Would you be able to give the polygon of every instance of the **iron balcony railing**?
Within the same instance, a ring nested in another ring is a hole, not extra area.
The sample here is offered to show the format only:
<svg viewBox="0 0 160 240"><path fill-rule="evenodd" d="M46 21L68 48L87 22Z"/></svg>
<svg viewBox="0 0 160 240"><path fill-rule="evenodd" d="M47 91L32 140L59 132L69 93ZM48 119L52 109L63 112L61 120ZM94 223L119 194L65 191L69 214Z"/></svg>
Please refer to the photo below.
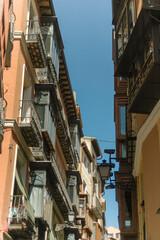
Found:
<svg viewBox="0 0 160 240"><path fill-rule="evenodd" d="M30 203L28 199L23 195L14 195L12 196L11 197L10 203L9 216L9 224L20 224L24 221L30 221L30 222L33 226L35 222L34 217L34 212L33 208Z"/></svg>
<svg viewBox="0 0 160 240"><path fill-rule="evenodd" d="M41 30L39 23L39 20L29 20L27 21L26 40L31 58L34 68L42 68L46 66L46 51Z"/></svg>
<svg viewBox="0 0 160 240"><path fill-rule="evenodd" d="M130 106L134 100L139 90L142 86L145 79L147 75L150 70L154 60L153 57L153 52L151 52L144 63L144 64L140 72L135 80L135 83L130 85L129 94L129 101L128 99L129 106L130 108Z"/></svg>
<svg viewBox="0 0 160 240"><path fill-rule="evenodd" d="M13 2L10 7L10 13L9 24L9 28L10 40L13 45L14 36L14 32L15 26L16 17L13 11Z"/></svg>
<svg viewBox="0 0 160 240"><path fill-rule="evenodd" d="M2 142L4 134L4 127L5 121L6 111L7 103L5 99L1 98L0 99L0 142ZM5 102L5 107L4 105Z"/></svg>
<svg viewBox="0 0 160 240"><path fill-rule="evenodd" d="M32 100L20 100L20 105L19 118L18 120L20 127L27 128L23 131L25 132L24 134L27 140L28 139L29 141L29 131L32 131L35 136L35 137L37 140L37 145L32 147L40 146L41 144L42 137L41 128L40 120L36 111L34 104Z"/></svg>
<svg viewBox="0 0 160 240"><path fill-rule="evenodd" d="M58 182L57 186L59 190L63 195L65 199L65 202L69 209L72 209L72 205L71 200L68 193L64 183L58 167L55 159L53 154L51 152L50 160L51 158L51 164L54 172L58 180Z"/></svg>

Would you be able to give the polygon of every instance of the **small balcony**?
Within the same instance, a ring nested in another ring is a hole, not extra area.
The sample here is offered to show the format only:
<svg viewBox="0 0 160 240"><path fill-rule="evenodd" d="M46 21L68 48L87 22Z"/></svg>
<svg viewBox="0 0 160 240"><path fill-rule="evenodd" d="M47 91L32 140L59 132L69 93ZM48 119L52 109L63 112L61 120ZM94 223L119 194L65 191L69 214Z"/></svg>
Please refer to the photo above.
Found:
<svg viewBox="0 0 160 240"><path fill-rule="evenodd" d="M128 109L130 113L139 113L150 114L153 109L160 98L160 87L159 82L160 66L159 64L154 57L154 56L153 52L151 52L144 62L144 63L140 71L136 77L135 80L130 79L129 95L128 102Z"/></svg>
<svg viewBox="0 0 160 240"><path fill-rule="evenodd" d="M10 12L9 23L8 34L7 47L5 59L5 67L10 67L11 65L11 54L13 47L14 35L15 23L16 17L13 11L13 4L11 4L10 7Z"/></svg>
<svg viewBox="0 0 160 240"><path fill-rule="evenodd" d="M33 64L34 68L44 68L46 65L46 53L45 46L44 44L42 35L40 26L38 20L31 20L27 21L27 28L26 41L31 59L31 60Z"/></svg>
<svg viewBox="0 0 160 240"><path fill-rule="evenodd" d="M93 204L91 208L92 213L94 214L97 219L101 219L102 217L102 204L101 206L100 202L96 196L94 196L93 199Z"/></svg>
<svg viewBox="0 0 160 240"><path fill-rule="evenodd" d="M56 133L55 114L54 109L52 104L49 104L53 101L52 99L53 95L51 89L52 87L50 83L45 83L47 84L37 84L36 87L35 104L36 110L40 120L41 126L42 135L46 141L48 147L53 153L55 150L55 141Z"/></svg>
<svg viewBox="0 0 160 240"><path fill-rule="evenodd" d="M85 217L86 218L86 222L85 229L89 229L88 230L91 234L93 231L93 220L89 214L88 212Z"/></svg>
<svg viewBox="0 0 160 240"><path fill-rule="evenodd" d="M71 210L72 209L72 205L70 197L68 193L57 164L57 163L53 154L50 155L50 160L40 161L36 161L31 163L31 167L32 171L31 174L30 189L32 188L32 191L30 190L30 197L32 205L35 210L35 217L41 219L42 219L42 221L50 222L50 214L51 208L49 211L49 205L53 201L50 201L52 196L54 197L54 201L55 201L59 209L63 214L64 219L67 221L68 219L68 214ZM41 189L42 189L41 200L37 192L37 181L39 185L43 185ZM51 189L49 191L50 199L48 203L42 200L46 198L46 193L47 189ZM37 206L37 202L43 203L42 204L42 206L38 205L38 208ZM43 177L39 178L40 174L42 175L43 173ZM44 186L46 186L44 192L43 190ZM43 179L43 182L40 180ZM33 178L31 177L34 176ZM45 205L47 204L48 206Z"/></svg>
<svg viewBox="0 0 160 240"><path fill-rule="evenodd" d="M47 65L46 67L37 69L37 76L39 83L39 84L50 83L56 84L57 82L57 78L55 69L51 59L49 58L47 58Z"/></svg>
<svg viewBox="0 0 160 240"><path fill-rule="evenodd" d="M48 159L49 158L48 154L49 156L49 151L45 151L44 145L43 147L33 147L32 149L32 153L34 157L37 161L44 161Z"/></svg>
<svg viewBox="0 0 160 240"><path fill-rule="evenodd" d="M0 98L0 144L3 140L4 134L4 128L5 120L6 112L7 102L4 100L6 99ZM5 107L4 105L5 102Z"/></svg>
<svg viewBox="0 0 160 240"><path fill-rule="evenodd" d="M11 198L9 211L8 224L8 230L10 235L15 239L19 238L20 237L27 239L32 239L32 235L35 233L33 228L34 228L35 221L34 218L34 211L29 201L25 196L21 195L12 195Z"/></svg>
<svg viewBox="0 0 160 240"><path fill-rule="evenodd" d="M23 135L29 147L38 147L41 145L42 139L41 126L40 121L33 103L32 100L24 100L20 101L20 116L18 119L19 124L18 124L21 129Z"/></svg>

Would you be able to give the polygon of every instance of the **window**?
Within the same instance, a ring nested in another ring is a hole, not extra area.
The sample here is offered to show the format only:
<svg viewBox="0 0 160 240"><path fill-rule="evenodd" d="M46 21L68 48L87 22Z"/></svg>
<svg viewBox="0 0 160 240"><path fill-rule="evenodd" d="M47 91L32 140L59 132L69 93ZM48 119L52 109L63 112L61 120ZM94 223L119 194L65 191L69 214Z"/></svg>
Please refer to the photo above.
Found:
<svg viewBox="0 0 160 240"><path fill-rule="evenodd" d="M107 234L111 237L113 237L113 233L111 233Z"/></svg>
<svg viewBox="0 0 160 240"><path fill-rule="evenodd" d="M120 234L118 233L116 233L116 238L119 238Z"/></svg>
<svg viewBox="0 0 160 240"><path fill-rule="evenodd" d="M122 81L125 79L122 77L120 77L119 80Z"/></svg>
<svg viewBox="0 0 160 240"><path fill-rule="evenodd" d="M125 227L130 228L131 226L131 221L129 220L125 220Z"/></svg>
<svg viewBox="0 0 160 240"><path fill-rule="evenodd" d="M32 206L33 206L35 213L35 217L42 217L43 215L44 193L44 189L46 174L44 171L35 171L30 173L30 201Z"/></svg>
<svg viewBox="0 0 160 240"><path fill-rule="evenodd" d="M125 10L122 20L122 27L123 31L122 29L123 35L123 50L124 50L127 44L128 40L128 31L126 21L127 17L126 19L126 12Z"/></svg>
<svg viewBox="0 0 160 240"><path fill-rule="evenodd" d="M122 144L122 158L126 158L126 144Z"/></svg>
<svg viewBox="0 0 160 240"><path fill-rule="evenodd" d="M47 55L49 58L50 56L54 65L57 77L58 79L59 73L59 61L60 49L59 45L58 38L55 25L54 22L50 23L43 22L41 26L41 30L42 30L43 37L45 44Z"/></svg>
<svg viewBox="0 0 160 240"><path fill-rule="evenodd" d="M80 199L79 202L79 214L80 216L84 216L84 199Z"/></svg>
<svg viewBox="0 0 160 240"><path fill-rule="evenodd" d="M130 35L132 32L135 24L134 17L134 5L133 0L131 0L129 4L129 29Z"/></svg>
<svg viewBox="0 0 160 240"><path fill-rule="evenodd" d="M120 106L120 135L126 135L126 107L124 106Z"/></svg>
<svg viewBox="0 0 160 240"><path fill-rule="evenodd" d="M117 38L118 50L118 60L121 56L123 51L122 50L122 31L121 26L118 32Z"/></svg>
<svg viewBox="0 0 160 240"><path fill-rule="evenodd" d="M132 215L132 195L130 191L125 191L124 195L125 199L125 226L126 228L130 228L131 227Z"/></svg>
<svg viewBox="0 0 160 240"><path fill-rule="evenodd" d="M85 157L84 153L82 153L82 162L84 165L84 161Z"/></svg>
<svg viewBox="0 0 160 240"><path fill-rule="evenodd" d="M83 193L86 193L87 191L87 186L85 181L83 181Z"/></svg>

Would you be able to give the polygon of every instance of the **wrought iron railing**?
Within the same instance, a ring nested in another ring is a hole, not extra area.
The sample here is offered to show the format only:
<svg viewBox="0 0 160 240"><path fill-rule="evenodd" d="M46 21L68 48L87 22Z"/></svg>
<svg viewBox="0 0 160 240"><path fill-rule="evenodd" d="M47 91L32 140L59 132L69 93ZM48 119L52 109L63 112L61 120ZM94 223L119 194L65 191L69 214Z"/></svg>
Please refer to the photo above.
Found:
<svg viewBox="0 0 160 240"><path fill-rule="evenodd" d="M24 221L30 221L33 225L35 221L34 218L34 212L33 208L30 203L28 199L23 195L15 195L11 196L11 197L9 213L9 224L19 224L23 222Z"/></svg>
<svg viewBox="0 0 160 240"><path fill-rule="evenodd" d="M9 27L10 33L9 31L10 35L10 39L11 43L13 43L14 37L14 33L15 25L16 17L13 11L13 2L10 7L10 14L9 23Z"/></svg>
<svg viewBox="0 0 160 240"><path fill-rule="evenodd" d="M140 73L139 73L137 78L131 89L129 89L129 104L130 106L137 93L141 87L143 82L144 82L145 78L150 70L152 64L154 59L153 58L153 53L152 51L146 60L142 68L141 69Z"/></svg>
<svg viewBox="0 0 160 240"><path fill-rule="evenodd" d="M4 98L0 98L0 143L3 139L4 132L4 128L6 113L7 103L5 99Z"/></svg>
<svg viewBox="0 0 160 240"><path fill-rule="evenodd" d="M28 20L27 23L27 29L26 40L32 41L36 41L37 39L37 37L38 35L41 40L43 45L43 39L40 26L39 23L39 21L37 20Z"/></svg>
<svg viewBox="0 0 160 240"><path fill-rule="evenodd" d="M44 66L46 65L46 50L41 30L39 23L39 21L37 20L28 20L27 22L26 37L26 41L31 43L33 42L34 44L34 42L38 43L39 48L42 58L43 62L45 63Z"/></svg>
<svg viewBox="0 0 160 240"><path fill-rule="evenodd" d="M20 100L20 108L19 119L19 123L24 124L31 123L33 121L35 123L38 130L41 136L41 127L40 120L36 111L34 104L32 100Z"/></svg>
<svg viewBox="0 0 160 240"><path fill-rule="evenodd" d="M55 159L53 154L51 152L50 160L51 158L51 164L54 172L58 180L58 182L57 186L62 194L64 194L65 198L66 199L68 204L71 209L72 207L72 205L71 200L64 184L63 179L62 181L62 177L61 175Z"/></svg>

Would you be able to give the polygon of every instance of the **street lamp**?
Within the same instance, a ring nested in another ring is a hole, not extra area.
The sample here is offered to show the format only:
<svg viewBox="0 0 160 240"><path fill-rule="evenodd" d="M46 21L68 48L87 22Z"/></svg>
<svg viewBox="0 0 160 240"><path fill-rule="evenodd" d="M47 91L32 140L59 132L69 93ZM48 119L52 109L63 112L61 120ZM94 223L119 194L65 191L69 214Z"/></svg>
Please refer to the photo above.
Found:
<svg viewBox="0 0 160 240"><path fill-rule="evenodd" d="M120 178L122 179L117 181L114 179L113 181L110 177L110 180L108 184L106 186L107 191L108 189L112 189L119 188L119 189L131 191L136 189L136 184L134 178L130 177L129 177L125 175L125 176L122 177L124 178ZM105 153L109 154L109 164L112 164L112 161L110 160L122 160L127 158L120 158L112 157L111 155L115 153L115 150L113 149L105 149L104 152ZM110 175L111 177L111 174ZM112 175L113 177L113 174Z"/></svg>
<svg viewBox="0 0 160 240"><path fill-rule="evenodd" d="M98 167L102 180L104 180L104 181L109 179L111 171L111 169L115 167L115 164L111 163L106 163L106 160L103 160L102 163L98 164Z"/></svg>
<svg viewBox="0 0 160 240"><path fill-rule="evenodd" d="M75 219L75 214L72 210L68 215L68 217L69 223L73 224Z"/></svg>
<svg viewBox="0 0 160 240"><path fill-rule="evenodd" d="M79 231L77 227L77 226L74 225L75 218L75 214L72 210L68 215L68 222L67 222L63 224L56 224L55 229L56 232L63 230L64 230L64 240L77 240L81 237L79 233Z"/></svg>

